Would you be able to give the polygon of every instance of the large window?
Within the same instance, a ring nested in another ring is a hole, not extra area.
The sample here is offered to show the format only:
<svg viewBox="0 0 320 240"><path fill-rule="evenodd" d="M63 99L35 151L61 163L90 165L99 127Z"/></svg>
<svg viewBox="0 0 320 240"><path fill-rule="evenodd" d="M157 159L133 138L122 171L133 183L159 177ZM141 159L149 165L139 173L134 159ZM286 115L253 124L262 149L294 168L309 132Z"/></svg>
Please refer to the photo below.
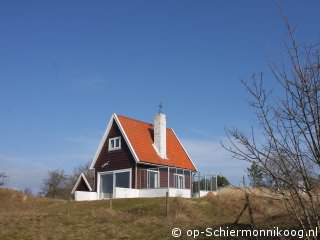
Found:
<svg viewBox="0 0 320 240"><path fill-rule="evenodd" d="M130 188L130 173L128 170L127 172L123 172L115 173L115 187Z"/></svg>
<svg viewBox="0 0 320 240"><path fill-rule="evenodd" d="M109 141L109 145L108 150L111 151L121 149L121 137L119 136L120 137L110 138Z"/></svg>
<svg viewBox="0 0 320 240"><path fill-rule="evenodd" d="M184 188L184 175L180 174L174 174L174 187L177 188Z"/></svg>
<svg viewBox="0 0 320 240"><path fill-rule="evenodd" d="M98 181L99 197L100 199L109 198L113 193L114 195L114 188L116 187L127 188L131 188L131 169L126 169L122 170L118 170L112 171L102 172L98 174Z"/></svg>
<svg viewBox="0 0 320 240"><path fill-rule="evenodd" d="M148 188L159 188L159 171L152 170L148 170Z"/></svg>

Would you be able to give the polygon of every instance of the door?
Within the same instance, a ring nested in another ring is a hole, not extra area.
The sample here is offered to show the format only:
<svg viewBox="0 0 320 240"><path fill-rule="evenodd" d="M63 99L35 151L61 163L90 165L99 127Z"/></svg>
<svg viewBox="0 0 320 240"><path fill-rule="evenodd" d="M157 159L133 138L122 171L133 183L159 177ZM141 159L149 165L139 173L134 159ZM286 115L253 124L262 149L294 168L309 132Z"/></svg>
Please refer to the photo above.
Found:
<svg viewBox="0 0 320 240"><path fill-rule="evenodd" d="M106 174L100 175L100 198L109 198L111 193L112 195L113 193L113 173L110 173Z"/></svg>

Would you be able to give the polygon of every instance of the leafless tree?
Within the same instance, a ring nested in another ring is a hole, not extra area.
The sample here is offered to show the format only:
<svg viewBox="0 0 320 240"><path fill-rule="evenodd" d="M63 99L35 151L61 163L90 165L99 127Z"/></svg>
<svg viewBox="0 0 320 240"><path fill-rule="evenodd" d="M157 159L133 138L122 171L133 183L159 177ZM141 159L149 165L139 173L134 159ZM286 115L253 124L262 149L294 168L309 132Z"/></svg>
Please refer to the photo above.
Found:
<svg viewBox="0 0 320 240"><path fill-rule="evenodd" d="M41 188L40 194L50 198L71 199L71 192L75 184L81 173L85 175L90 185L93 186L94 172L91 170L89 168L91 162L88 162L83 165L78 166L74 169L73 174L67 175L64 170L56 169L57 170L48 171L47 177L43 179L43 182Z"/></svg>
<svg viewBox="0 0 320 240"><path fill-rule="evenodd" d="M68 177L65 173L64 170L56 169L57 170L48 171L48 176L42 180L44 181L43 182L41 187L41 191L40 193L45 196L51 198L61 198L63 199L70 195L70 193L67 193L66 186L66 182L67 184Z"/></svg>
<svg viewBox="0 0 320 240"><path fill-rule="evenodd" d="M4 186L7 182L8 181L8 177L5 172L0 172L0 187Z"/></svg>
<svg viewBox="0 0 320 240"><path fill-rule="evenodd" d="M294 216L304 230L320 228L320 152L320 57L318 45L298 44L294 36L294 32L285 15L285 22L289 35L289 42L286 46L286 53L288 58L282 60L282 64L268 63L281 92L278 97L271 98L271 92L266 91L263 85L263 75L253 75L251 82L243 82L245 87L253 98L251 105L255 110L260 124L259 137L253 128L250 134L246 134L237 129L226 130L230 142L229 146L222 144L226 149L232 153L235 158L257 164L268 178L270 182L271 189L283 198L290 214ZM316 239L318 237L306 236L307 239Z"/></svg>

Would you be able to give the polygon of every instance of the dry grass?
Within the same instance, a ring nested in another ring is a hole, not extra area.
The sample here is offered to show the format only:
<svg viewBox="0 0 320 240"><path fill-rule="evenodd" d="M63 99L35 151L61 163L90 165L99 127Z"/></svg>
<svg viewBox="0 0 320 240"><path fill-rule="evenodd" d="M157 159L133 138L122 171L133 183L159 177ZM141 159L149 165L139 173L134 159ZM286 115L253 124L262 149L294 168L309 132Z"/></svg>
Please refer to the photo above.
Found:
<svg viewBox="0 0 320 240"><path fill-rule="evenodd" d="M220 191L218 195L199 199L170 198L170 216L165 216L166 202L165 198L141 199L121 199L113 200L113 209L109 209L109 200L103 201L79 202L30 197L12 190L0 189L0 239L172 239L171 231L174 226L183 229L196 228L200 229L228 224L232 224L245 204L244 192L236 189L227 188ZM257 197L251 197L252 206L257 227L274 226L281 226L290 221L284 210L283 201ZM244 225L248 224L248 214L244 213L239 223Z"/></svg>
<svg viewBox="0 0 320 240"><path fill-rule="evenodd" d="M264 188L256 188L254 189L248 189L246 190L250 197L250 202L253 212L253 216L255 221L260 228L267 228L277 226L285 228L289 228L298 224L295 220L289 216L286 208L285 204L280 195L274 193ZM227 205L236 208L241 202L242 208L245 204L245 191L240 189L232 188L225 188L220 190L217 197L218 201L223 202ZM242 218L242 223L249 223L249 217L246 212ZM235 200L239 202L235 204Z"/></svg>

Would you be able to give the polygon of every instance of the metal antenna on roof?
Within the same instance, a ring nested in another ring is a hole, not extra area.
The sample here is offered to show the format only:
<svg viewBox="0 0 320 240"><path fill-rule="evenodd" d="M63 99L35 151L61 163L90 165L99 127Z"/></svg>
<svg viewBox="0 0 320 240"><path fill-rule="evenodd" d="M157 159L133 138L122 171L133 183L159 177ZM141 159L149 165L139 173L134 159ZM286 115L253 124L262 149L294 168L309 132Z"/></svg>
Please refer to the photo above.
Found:
<svg viewBox="0 0 320 240"><path fill-rule="evenodd" d="M162 102L160 102L159 107L159 114L163 113L162 112L163 106Z"/></svg>

